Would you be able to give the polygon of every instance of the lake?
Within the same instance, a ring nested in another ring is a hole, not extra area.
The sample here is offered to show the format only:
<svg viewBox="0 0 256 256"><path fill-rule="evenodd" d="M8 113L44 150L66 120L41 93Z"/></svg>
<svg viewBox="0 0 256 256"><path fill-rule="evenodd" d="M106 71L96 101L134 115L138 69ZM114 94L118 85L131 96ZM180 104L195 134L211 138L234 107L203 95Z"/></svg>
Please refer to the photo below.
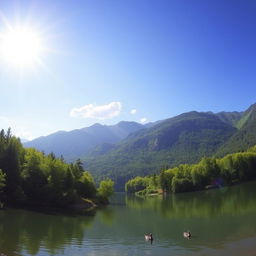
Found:
<svg viewBox="0 0 256 256"><path fill-rule="evenodd" d="M69 216L45 214L31 211L12 209L0 211L0 251L8 256L25 255L33 255L44 256L48 255L89 256L99 256L103 255L110 256L142 256L146 255L163 256L173 255L177 256L212 255L252 256L256 254L256 182L208 191L170 195L165 197L157 196L144 199L117 193L111 200L111 205L96 212L95 216ZM152 244L144 240L144 233L153 232L154 240ZM192 237L189 241L183 237L183 232L188 230L192 233Z"/></svg>

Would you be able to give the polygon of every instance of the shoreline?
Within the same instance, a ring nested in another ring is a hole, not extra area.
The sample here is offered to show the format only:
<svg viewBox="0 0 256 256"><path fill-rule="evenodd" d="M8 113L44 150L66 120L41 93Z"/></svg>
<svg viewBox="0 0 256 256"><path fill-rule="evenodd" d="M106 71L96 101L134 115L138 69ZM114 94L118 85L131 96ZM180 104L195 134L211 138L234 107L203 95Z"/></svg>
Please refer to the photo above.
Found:
<svg viewBox="0 0 256 256"><path fill-rule="evenodd" d="M7 209L21 209L31 211L33 211L44 214L61 215L65 215L74 216L78 215L83 216L94 216L96 213L97 209L108 205L109 204L95 203L93 200L84 198L69 206L64 207L58 206L53 206L45 204L41 204L33 202L19 203L5 203L3 207L0 209L3 211Z"/></svg>
<svg viewBox="0 0 256 256"><path fill-rule="evenodd" d="M254 180L249 180L251 181L247 181L241 182L242 181L237 181L231 184L227 185L210 185L212 184L206 185L204 189L187 191L177 192L168 192L161 190L163 189L158 189L158 193L151 193L139 194L140 191L138 191L134 193L130 193L124 192L127 194L136 195L134 196L141 197L148 197L161 196L165 196L175 194L193 193L196 192L206 192L208 191L220 189L232 187L239 185L245 184L248 183L256 181ZM141 191L143 191L142 189Z"/></svg>

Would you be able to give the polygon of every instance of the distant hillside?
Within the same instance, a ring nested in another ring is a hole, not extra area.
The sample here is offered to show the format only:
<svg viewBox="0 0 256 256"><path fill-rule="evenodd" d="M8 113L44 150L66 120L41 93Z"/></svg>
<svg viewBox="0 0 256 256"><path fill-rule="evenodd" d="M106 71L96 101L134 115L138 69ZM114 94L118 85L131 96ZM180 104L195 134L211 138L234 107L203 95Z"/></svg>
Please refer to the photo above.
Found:
<svg viewBox="0 0 256 256"><path fill-rule="evenodd" d="M244 112L239 112L235 111L233 112L220 112L216 114L220 119L222 121L235 127L239 128L239 122L244 114Z"/></svg>
<svg viewBox="0 0 256 256"><path fill-rule="evenodd" d="M66 160L74 160L86 154L90 151L97 146L100 147L100 145L105 143L109 144L113 144L125 138L129 134L136 131L144 128L144 126L138 123L134 122L123 122L110 126L98 124L95 124L89 127L81 129L73 130L68 132L62 131L57 132L47 136L40 137L31 141L24 143L24 147L33 147L46 153L54 152L58 156L63 155Z"/></svg>
<svg viewBox="0 0 256 256"><path fill-rule="evenodd" d="M211 112L206 113L193 111L179 115L175 117L143 125L133 122L121 122L115 125L109 126L97 124L90 127L68 132L58 132L45 137L41 137L30 142L24 143L25 147L34 147L47 153L53 152L58 156L63 155L67 161L81 158L85 168L91 171L97 181L108 176L116 182L116 189L123 190L125 182L129 179L139 175L144 176L150 174L159 172L162 168L172 167L182 163L195 163L205 156L222 156L228 153L243 151L256 144L256 103L243 112L221 112L215 114Z"/></svg>
<svg viewBox="0 0 256 256"><path fill-rule="evenodd" d="M227 122L222 121L218 116L212 113L201 113L193 111L166 120L150 128L137 131L131 134L126 138L118 143L114 148L103 155L92 157L87 156L83 158L85 168L90 170L97 177L103 177L108 176L115 180L117 189L121 190L124 184L128 179L137 175L144 175L154 173L167 166L170 167L182 163L192 163L198 161L204 156L212 156L232 135L236 133L237 129Z"/></svg>
<svg viewBox="0 0 256 256"><path fill-rule="evenodd" d="M239 128L235 134L218 150L217 154L218 156L222 156L228 153L232 153L241 151L245 151L250 147L254 146L256 143L256 104L255 104L249 107L249 109L245 111L240 119L237 124L238 129Z"/></svg>
<svg viewBox="0 0 256 256"><path fill-rule="evenodd" d="M106 154L107 152L115 148L115 144L103 143L104 144L100 144L95 147L91 150L86 153L86 156L98 156Z"/></svg>

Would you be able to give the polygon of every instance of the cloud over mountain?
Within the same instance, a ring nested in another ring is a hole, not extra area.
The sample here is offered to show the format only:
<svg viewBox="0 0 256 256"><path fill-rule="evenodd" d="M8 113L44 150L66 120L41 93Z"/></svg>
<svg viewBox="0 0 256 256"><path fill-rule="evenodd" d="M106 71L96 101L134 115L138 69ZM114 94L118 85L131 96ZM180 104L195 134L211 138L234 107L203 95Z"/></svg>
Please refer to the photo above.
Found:
<svg viewBox="0 0 256 256"><path fill-rule="evenodd" d="M89 118L101 120L110 119L115 117L119 115L121 111L122 107L122 106L121 102L111 102L111 103L104 105L97 105L91 104L85 105L79 108L73 108L70 113L71 118L72 117L76 117Z"/></svg>
<svg viewBox="0 0 256 256"><path fill-rule="evenodd" d="M145 118L141 118L140 121L141 124L145 124L147 122L147 118L143 117Z"/></svg>

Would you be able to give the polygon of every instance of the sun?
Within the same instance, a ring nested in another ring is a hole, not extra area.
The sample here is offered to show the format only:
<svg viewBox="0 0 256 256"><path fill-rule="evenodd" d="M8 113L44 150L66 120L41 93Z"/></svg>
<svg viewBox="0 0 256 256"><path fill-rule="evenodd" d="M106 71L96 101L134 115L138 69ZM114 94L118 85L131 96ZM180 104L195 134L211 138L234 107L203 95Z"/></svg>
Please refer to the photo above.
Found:
<svg viewBox="0 0 256 256"><path fill-rule="evenodd" d="M32 67L40 63L41 55L43 51L42 40L40 36L36 31L31 28L27 27L17 26L19 27L11 27L5 32L0 34L0 41L1 41L0 45L1 55L3 59L13 66L20 68Z"/></svg>

